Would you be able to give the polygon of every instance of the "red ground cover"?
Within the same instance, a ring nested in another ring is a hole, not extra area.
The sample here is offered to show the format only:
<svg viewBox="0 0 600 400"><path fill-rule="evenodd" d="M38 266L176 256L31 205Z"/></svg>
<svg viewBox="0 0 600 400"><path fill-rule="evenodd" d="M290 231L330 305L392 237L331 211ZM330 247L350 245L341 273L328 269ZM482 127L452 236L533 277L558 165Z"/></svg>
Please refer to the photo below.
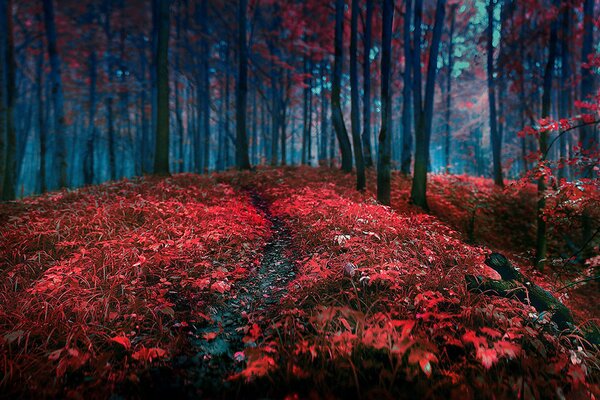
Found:
<svg viewBox="0 0 600 400"><path fill-rule="evenodd" d="M153 178L102 185L72 192L62 192L23 201L17 213L11 205L11 212L0 230L0 359L3 393L26 392L55 396L79 395L110 391L113 384L128 379L136 380L135 372L146 364L178 354L186 344L187 325L192 321L201 319L213 297L228 291L232 283L248 274L249 269L258 263L267 232L267 222L251 205L245 195L210 178L186 175L162 180Z"/></svg>
<svg viewBox="0 0 600 400"><path fill-rule="evenodd" d="M431 206L436 215L448 209L460 217L444 222L405 203L403 178L395 177L394 209L377 204L370 193L356 193L352 176L325 169L293 168L285 169L262 169L249 173L230 172L209 177L182 175L164 179L148 178L53 194L0 206L0 336L1 388L5 393L70 397L104 397L124 382L134 386L141 371L155 365L172 365L172 360L185 352L196 325L208 318L210 306L244 291L236 282L253 274L271 234L268 218L252 204L250 192L260 194L270 203L269 212L284 223L292 238L285 252L297 267L281 303L273 305L275 318L252 314L244 331L246 346L231 356L239 366L231 371L228 385L245 388L242 393L292 398L319 397L410 398L414 397L495 398L590 398L599 396L598 350L586 347L578 335L557 333L534 309L517 301L467 292L465 274L496 276L483 262L489 248L467 244L461 222L466 214L456 201L470 186L460 178L433 180ZM457 190L455 197L443 195L446 190Z"/></svg>

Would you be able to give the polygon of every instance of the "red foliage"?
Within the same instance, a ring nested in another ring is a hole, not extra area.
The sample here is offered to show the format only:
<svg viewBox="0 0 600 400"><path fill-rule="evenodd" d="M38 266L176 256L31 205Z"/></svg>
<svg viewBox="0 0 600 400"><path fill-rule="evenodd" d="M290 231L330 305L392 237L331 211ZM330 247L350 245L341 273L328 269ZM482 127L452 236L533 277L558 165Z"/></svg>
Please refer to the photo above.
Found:
<svg viewBox="0 0 600 400"><path fill-rule="evenodd" d="M3 267L0 291L0 343L4 390L60 396L73 389L82 394L108 393L124 381L135 382L139 374L151 365L165 365L184 351L192 324L208 319L205 309L217 300L243 293L237 285L259 261L269 234L269 223L240 188L251 187L270 201L270 213L284 223L291 234L290 251L297 269L273 318L252 317L242 333L245 348L232 350L237 369L229 380L249 385L266 378L275 392L290 398L346 393L366 397L439 397L470 398L483 396L547 398L591 396L598 392L597 353L582 347L576 336L556 336L533 308L513 300L469 293L465 286L465 274L496 275L482 263L489 249L466 244L463 235L434 216L426 215L406 203L405 181L395 176L393 199L394 209L377 204L370 192L356 193L352 176L323 169L293 168L201 177L182 175L162 180L151 178L47 195L3 208L0 213L6 222L0 230L0 259ZM493 209L511 197L516 205L523 200L485 183L461 177L434 177L431 201L433 212L451 216L447 220L460 230L472 211L499 227L495 215L513 212L510 204L504 210ZM218 342L222 329L203 333L204 341ZM488 211L481 204L494 204Z"/></svg>

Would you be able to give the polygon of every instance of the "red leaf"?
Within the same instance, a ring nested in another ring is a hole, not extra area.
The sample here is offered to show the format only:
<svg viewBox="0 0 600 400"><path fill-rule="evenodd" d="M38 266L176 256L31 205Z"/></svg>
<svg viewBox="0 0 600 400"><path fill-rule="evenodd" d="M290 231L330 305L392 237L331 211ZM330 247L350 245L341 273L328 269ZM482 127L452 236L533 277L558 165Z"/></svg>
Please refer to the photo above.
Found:
<svg viewBox="0 0 600 400"><path fill-rule="evenodd" d="M116 336L110 339L110 340L121 345L127 350L128 350L131 348L131 344L130 339L124 336Z"/></svg>

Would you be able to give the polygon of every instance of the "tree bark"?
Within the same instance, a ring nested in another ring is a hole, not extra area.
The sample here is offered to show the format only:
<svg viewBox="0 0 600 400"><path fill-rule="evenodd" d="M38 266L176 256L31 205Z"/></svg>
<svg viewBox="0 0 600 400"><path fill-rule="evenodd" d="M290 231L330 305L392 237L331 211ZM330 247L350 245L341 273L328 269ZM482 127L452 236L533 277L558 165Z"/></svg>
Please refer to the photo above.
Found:
<svg viewBox="0 0 600 400"><path fill-rule="evenodd" d="M331 101L332 109L332 121L338 140L340 147L342 162L341 166L343 171L349 173L352 171L352 151L347 131L344 123L340 100L341 82L341 78L343 66L343 38L344 6L344 0L336 0L335 13L335 27L334 50L334 68L332 80L332 97Z"/></svg>
<svg viewBox="0 0 600 400"><path fill-rule="evenodd" d="M363 131L362 136L364 160L365 167L369 168L373 166L373 161L371 145L371 89L370 66L370 58L372 35L372 26L373 0L366 0L365 23L364 27L363 40L364 45L363 64Z"/></svg>
<svg viewBox="0 0 600 400"><path fill-rule="evenodd" d="M247 90L247 70L248 66L247 55L246 23L247 9L247 0L239 0L238 17L238 35L239 67L238 80L236 90L236 162L238 169L243 170L251 169L248 154L248 146L246 126Z"/></svg>
<svg viewBox="0 0 600 400"><path fill-rule="evenodd" d="M583 20L583 37L581 73L581 97L583 101L592 101L590 97L595 93L594 78L592 67L588 65L589 59L592 54L594 41L594 10L595 0L584 0L583 9L584 13ZM594 142L594 132L591 126L581 128L579 140L581 144L583 154L590 157L593 150ZM582 243L587 243L591 237L592 233L592 222L587 210L584 210L582 217ZM590 177L594 175L594 170L590 170ZM597 141L595 150L599 150Z"/></svg>
<svg viewBox="0 0 600 400"><path fill-rule="evenodd" d="M427 74L424 105L422 104L421 83L421 32L422 10L422 0L415 0L414 36L413 81L413 90L415 121L415 137L416 141L414 175L411 192L411 202L428 211L428 206L426 197L427 175L429 160L429 147L431 135L431 126L432 122L434 93L437 69L437 62L440 40L444 21L446 0L437 0L435 20L428 60Z"/></svg>
<svg viewBox="0 0 600 400"><path fill-rule="evenodd" d="M158 175L169 175L169 95L168 60L169 32L170 21L169 12L170 0L156 0L157 12L157 20L158 26L156 63L155 61L157 82L157 106L156 147L154 173Z"/></svg>
<svg viewBox="0 0 600 400"><path fill-rule="evenodd" d="M496 0L489 0L487 10L488 18L487 41L487 72L488 94L490 118L490 135L492 148L493 164L493 174L494 184L501 187L504 186L502 170L501 148L502 144L502 138L497 125L496 94L496 81L494 67L494 47L493 43L494 21L494 12Z"/></svg>
<svg viewBox="0 0 600 400"><path fill-rule="evenodd" d="M455 4L451 6L450 11L451 19L449 35L447 71L446 92L446 119L445 144L444 148L445 154L445 173L449 174L450 172L451 135L451 102L452 98L451 96L452 82L453 60L454 62L453 53L453 44L455 24L457 5Z"/></svg>
<svg viewBox="0 0 600 400"><path fill-rule="evenodd" d="M543 174L538 180L537 224L536 247L536 265L538 269L543 270L545 265L547 252L547 239L546 235L547 225L544 214L546 202L545 194L546 188L546 178ZM551 108L551 97L553 76L556 56L557 40L557 21L552 21L550 29L550 37L548 58L544 73L543 80L542 111L541 109L542 118L546 118L550 116ZM541 155L540 164L546 161L544 156L548 148L548 131L540 132L539 139L539 150Z"/></svg>
<svg viewBox="0 0 600 400"><path fill-rule="evenodd" d="M43 0L44 19L46 29L47 43L47 49L50 62L51 70L50 78L52 87L51 92L54 108L56 155L59 166L58 174L59 182L59 187L63 188L67 186L67 172L66 149L64 137L66 129L66 123L64 111L64 99L61 75L61 64L57 46L57 39L53 0Z"/></svg>
<svg viewBox="0 0 600 400"><path fill-rule="evenodd" d="M96 108L96 94L97 72L97 61L96 52L93 48L90 53L89 64L89 76L90 80L89 89L89 107L87 136L88 134L84 158L84 168L83 172L85 185L91 185L94 181L94 148L96 136L95 118Z"/></svg>
<svg viewBox="0 0 600 400"><path fill-rule="evenodd" d="M356 166L357 180L356 189L360 191L365 189L366 182L365 173L365 165L363 157L362 142L360 130L360 121L359 112L360 108L359 99L358 76L358 57L357 52L358 32L358 19L359 9L358 0L352 0L351 7L351 29L350 52L350 73L351 95L351 126L354 156L354 161Z"/></svg>
<svg viewBox="0 0 600 400"><path fill-rule="evenodd" d="M381 128L379 136L379 146L377 170L377 200L384 205L390 205L391 173L391 117L392 99L390 91L391 89L391 47L394 7L393 0L383 0L382 43L381 74L381 91L382 113Z"/></svg>
<svg viewBox="0 0 600 400"><path fill-rule="evenodd" d="M406 6L404 18L403 37L404 41L403 48L405 61L403 79L403 97L402 120L402 142L401 165L401 172L406 175L410 174L412 159L412 145L413 139L411 127L411 103L412 81L413 53L411 50L411 37L410 39L413 0L406 0Z"/></svg>

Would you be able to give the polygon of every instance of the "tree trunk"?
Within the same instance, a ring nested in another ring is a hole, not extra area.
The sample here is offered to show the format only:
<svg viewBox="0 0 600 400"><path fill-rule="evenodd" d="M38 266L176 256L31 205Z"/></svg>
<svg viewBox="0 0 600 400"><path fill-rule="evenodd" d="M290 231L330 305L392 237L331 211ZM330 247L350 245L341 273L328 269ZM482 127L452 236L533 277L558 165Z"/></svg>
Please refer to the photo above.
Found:
<svg viewBox="0 0 600 400"><path fill-rule="evenodd" d="M319 148L319 165L326 165L328 145L328 139L330 134L328 124L327 112L329 109L328 105L325 81L326 67L325 61L322 61L320 67L320 73L321 79L320 90L321 96L320 100L321 112L320 145Z"/></svg>
<svg viewBox="0 0 600 400"><path fill-rule="evenodd" d="M365 165L363 157L362 143L360 127L360 118L359 114L360 110L358 80L358 57L357 53L358 31L358 19L359 9L358 0L352 0L351 21L350 59L350 73L351 95L351 126L354 155L354 161L356 166L357 180L357 190L361 191L365 189L366 184L365 171Z"/></svg>
<svg viewBox="0 0 600 400"><path fill-rule="evenodd" d="M4 149L0 142L0 152L6 150L5 157L0 157L0 162L3 162L4 171L0 171L1 197L2 200L11 200L15 198L16 192L17 169L16 148L16 138L14 114L16 99L15 73L16 71L13 27L12 4L12 0L7 0L4 4L0 3L0 7L2 7L0 22L4 26L3 31L0 31L4 37L0 46L0 51L3 51L3 57L0 57L1 68L0 72L3 76L3 83L0 87L0 91L4 93L2 101L0 105L2 117L0 117L0 124L3 126L0 129L0 141L5 143Z"/></svg>
<svg viewBox="0 0 600 400"><path fill-rule="evenodd" d="M401 172L406 175L410 174L412 159L412 146L411 113L411 103L412 81L413 53L411 50L411 40L410 36L411 28L412 8L413 0L406 0L406 6L404 18L403 37L404 41L403 48L405 61L403 79L403 97L402 120L402 142L401 165Z"/></svg>
<svg viewBox="0 0 600 400"><path fill-rule="evenodd" d="M43 39L40 37L39 46L39 52L36 69L37 101L37 107L40 153L39 187L41 193L46 193L46 159L47 137L47 126L45 122L44 107L44 98L43 94L44 86L44 82L43 78L44 72L44 64ZM38 15L40 27L42 23L42 16Z"/></svg>
<svg viewBox="0 0 600 400"><path fill-rule="evenodd" d="M393 22L394 4L393 0L383 0L382 43L381 74L381 93L382 113L381 128L379 136L379 146L377 170L377 200L384 205L390 205L390 194L391 168L390 164L391 154L391 117L392 99L390 91L391 87L391 41Z"/></svg>
<svg viewBox="0 0 600 400"><path fill-rule="evenodd" d="M67 186L67 172L66 149L64 137L66 130L66 123L64 111L64 100L61 73L60 59L57 47L57 40L53 0L43 0L44 19L46 28L47 44L47 49L50 62L51 70L50 78L52 87L51 92L54 108L56 155L58 161L59 167L58 175L59 179L59 187L63 188Z"/></svg>
<svg viewBox="0 0 600 400"><path fill-rule="evenodd" d="M494 73L494 48L493 43L494 21L494 12L496 0L489 0L487 11L488 17L487 40L487 72L488 94L490 117L490 133L493 161L493 177L495 185L502 187L504 186L502 171L502 163L501 154L502 138L498 130L497 123L496 98L496 85Z"/></svg>
<svg viewBox="0 0 600 400"><path fill-rule="evenodd" d="M372 34L372 24L373 0L366 0L366 8L363 41L364 44L363 65L363 131L362 135L364 160L365 167L369 168L373 166L373 162L371 144L371 89L370 66L370 58Z"/></svg>
<svg viewBox="0 0 600 400"><path fill-rule="evenodd" d="M247 70L248 66L247 55L246 28L247 0L239 0L238 19L238 39L239 61L239 69L238 80L236 90L236 164L239 170L245 170L250 169L250 165L248 153L248 146L246 126L247 90Z"/></svg>
<svg viewBox="0 0 600 400"><path fill-rule="evenodd" d="M431 135L431 126L432 122L434 93L437 69L437 62L440 40L444 21L446 0L437 0L435 21L428 60L427 77L425 91L425 101L422 105L421 84L421 32L422 8L422 0L415 0L414 36L413 81L413 90L415 121L415 137L416 141L414 175L411 192L411 199L412 203L428 211L428 206L426 196L427 174L429 159L429 147Z"/></svg>
<svg viewBox="0 0 600 400"><path fill-rule="evenodd" d="M595 0L584 0L583 9L584 13L583 20L583 37L581 73L581 101L592 101L591 97L594 95L595 91L593 71L591 65L583 65L588 63L592 54L594 41L594 10ZM581 150L584 155L593 158L592 152L595 141L593 127L587 126L581 129L579 140L581 144ZM582 243L588 243L592 235L592 220L585 209L582 216ZM589 173L591 178L595 174L591 166L585 166L590 169ZM599 145L596 142L596 151Z"/></svg>
<svg viewBox="0 0 600 400"><path fill-rule="evenodd" d="M451 92L452 86L453 56L453 43L456 13L457 5L452 5L450 10L451 20L449 35L448 53L446 91L446 121L445 144L444 148L445 154L444 160L445 162L445 173L450 174L451 134Z"/></svg>
<svg viewBox="0 0 600 400"><path fill-rule="evenodd" d="M157 99L156 148L154 169L154 173L158 175L169 175L169 94L168 57L169 35L169 12L170 0L156 0L157 12L157 42L156 63L155 61L157 84Z"/></svg>
<svg viewBox="0 0 600 400"><path fill-rule="evenodd" d="M8 122L8 105L9 101L8 96L8 64L7 60L8 50L8 27L9 9L7 0L0 0L0 200L4 199L4 182L6 178L7 170L6 156L7 156Z"/></svg>
<svg viewBox="0 0 600 400"><path fill-rule="evenodd" d="M92 49L90 54L89 63L89 76L90 80L89 89L89 107L87 136L88 134L84 158L84 168L83 172L85 185L91 185L94 181L94 150L96 131L95 123L96 103L97 64L96 50Z"/></svg>
<svg viewBox="0 0 600 400"><path fill-rule="evenodd" d="M338 140L340 146L342 162L342 171L349 173L352 171L352 151L348 135L343 118L340 100L340 92L341 78L343 66L343 42L344 0L336 0L335 15L334 61L334 68L332 80L332 97L331 101L332 109L332 121Z"/></svg>
<svg viewBox="0 0 600 400"><path fill-rule="evenodd" d="M545 175L542 175L538 180L538 185L537 222L536 255L536 265L538 269L543 270L545 265L547 251L546 222L544 212L546 201L545 195L546 187ZM557 21L551 22L548 60L544 71L543 82L542 109L541 113L542 118L546 118L550 116L551 108L551 98L553 75L556 57L557 37ZM544 163L546 154L548 147L548 131L540 132L539 139L540 163Z"/></svg>

